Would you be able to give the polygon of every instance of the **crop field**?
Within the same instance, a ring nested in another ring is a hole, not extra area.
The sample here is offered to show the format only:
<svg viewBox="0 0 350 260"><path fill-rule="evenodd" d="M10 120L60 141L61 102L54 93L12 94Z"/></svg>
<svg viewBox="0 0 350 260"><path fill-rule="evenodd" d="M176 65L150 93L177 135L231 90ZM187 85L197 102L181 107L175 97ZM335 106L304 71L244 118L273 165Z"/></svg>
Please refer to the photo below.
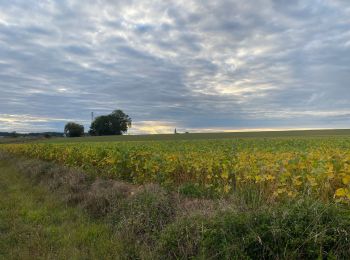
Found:
<svg viewBox="0 0 350 260"><path fill-rule="evenodd" d="M0 219L7 220L0 223L0 259L66 258L73 255L80 259L294 259L349 259L350 221L350 137L347 130L312 131L212 134L188 134L168 135L33 139L5 140L0 146L0 182L4 199L0 201Z"/></svg>
<svg viewBox="0 0 350 260"><path fill-rule="evenodd" d="M177 140L159 140L137 141L112 141L88 138L86 142L82 139L59 139L40 143L2 144L0 148L13 154L55 162L68 166L82 169L95 176L127 181L135 184L158 183L165 187L177 189L189 194L219 195L224 196L235 192L248 193L253 191L266 200L271 201L308 196L326 201L333 201L341 203L350 202L350 138L345 130L337 135L323 132L308 134L285 134L272 137L270 133L256 137L242 138L226 138L194 139L182 140L176 136Z"/></svg>

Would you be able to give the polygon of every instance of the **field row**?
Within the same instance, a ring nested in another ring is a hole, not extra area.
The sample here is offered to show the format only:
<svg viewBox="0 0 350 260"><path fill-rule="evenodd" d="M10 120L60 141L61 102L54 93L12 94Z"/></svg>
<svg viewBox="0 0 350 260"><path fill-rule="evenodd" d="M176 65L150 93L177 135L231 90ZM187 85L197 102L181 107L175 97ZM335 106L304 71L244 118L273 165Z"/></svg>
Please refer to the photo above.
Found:
<svg viewBox="0 0 350 260"><path fill-rule="evenodd" d="M56 162L69 166L83 169L92 174L100 176L124 180L138 184L154 182L170 187L180 187L187 186L217 194L225 194L237 191L254 191L271 200L306 195L320 198L324 200L333 200L345 202L350 201L350 138L342 137L335 138L315 138L243 139L229 140L141 142L90 143L34 144L10 144L0 146L0 148L14 154Z"/></svg>

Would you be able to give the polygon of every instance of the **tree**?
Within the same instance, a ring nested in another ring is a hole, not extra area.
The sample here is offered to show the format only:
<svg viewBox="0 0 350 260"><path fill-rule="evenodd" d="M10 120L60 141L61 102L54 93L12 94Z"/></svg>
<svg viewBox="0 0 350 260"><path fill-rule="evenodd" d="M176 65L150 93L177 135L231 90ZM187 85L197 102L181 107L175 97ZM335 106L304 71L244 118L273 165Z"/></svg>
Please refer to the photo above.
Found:
<svg viewBox="0 0 350 260"><path fill-rule="evenodd" d="M84 135L84 126L73 122L70 122L66 124L64 130L65 135L69 137L80 137Z"/></svg>
<svg viewBox="0 0 350 260"><path fill-rule="evenodd" d="M91 124L89 133L92 135L99 135L97 136L106 135L122 135L122 134L127 132L128 128L132 127L131 126L132 121L130 117L121 110L115 110L110 114L97 117Z"/></svg>
<svg viewBox="0 0 350 260"><path fill-rule="evenodd" d="M15 138L19 137L19 133L18 135L16 131L14 131L10 133L10 137Z"/></svg>

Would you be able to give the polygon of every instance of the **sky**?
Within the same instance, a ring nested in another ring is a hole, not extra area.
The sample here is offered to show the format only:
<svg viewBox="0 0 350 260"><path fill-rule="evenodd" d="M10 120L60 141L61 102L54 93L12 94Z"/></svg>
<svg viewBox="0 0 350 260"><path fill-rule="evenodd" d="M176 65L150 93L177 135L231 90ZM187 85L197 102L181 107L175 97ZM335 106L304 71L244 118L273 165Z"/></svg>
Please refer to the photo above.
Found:
<svg viewBox="0 0 350 260"><path fill-rule="evenodd" d="M215 1L173 0L164 1L152 0L0 0L0 131L34 132L51 131L62 131L66 122L73 121L84 124L87 131L90 124L92 111L97 116L109 113L120 108L133 119L131 134L152 133L172 133L176 127L178 131L201 132L327 128L350 128L350 0L219 0Z"/></svg>

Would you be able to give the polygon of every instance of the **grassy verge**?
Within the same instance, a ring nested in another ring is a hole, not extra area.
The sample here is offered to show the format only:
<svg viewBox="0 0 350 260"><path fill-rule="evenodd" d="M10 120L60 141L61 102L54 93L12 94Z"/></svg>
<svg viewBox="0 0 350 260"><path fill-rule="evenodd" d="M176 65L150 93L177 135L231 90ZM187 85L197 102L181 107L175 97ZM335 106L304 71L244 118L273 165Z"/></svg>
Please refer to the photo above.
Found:
<svg viewBox="0 0 350 260"><path fill-rule="evenodd" d="M246 191L253 195L246 198L241 194L234 194L230 198L210 200L187 197L174 192L167 191L157 185L135 186L113 180L91 179L81 172L50 163L36 160L16 159L6 159L14 163L19 172L6 164L0 164L0 232L0 258L11 259L55 258L62 259L106 259L110 258L129 259L350 259L350 210L348 206L308 199L291 200L272 204L262 200L258 201L249 199L254 195L254 190Z"/></svg>
<svg viewBox="0 0 350 260"><path fill-rule="evenodd" d="M101 259L116 258L118 255L117 251L118 243L107 224L95 220L91 220L89 216L79 208L68 207L54 195L50 194L48 190L41 186L33 186L25 176L1 160L0 165L0 259Z"/></svg>

